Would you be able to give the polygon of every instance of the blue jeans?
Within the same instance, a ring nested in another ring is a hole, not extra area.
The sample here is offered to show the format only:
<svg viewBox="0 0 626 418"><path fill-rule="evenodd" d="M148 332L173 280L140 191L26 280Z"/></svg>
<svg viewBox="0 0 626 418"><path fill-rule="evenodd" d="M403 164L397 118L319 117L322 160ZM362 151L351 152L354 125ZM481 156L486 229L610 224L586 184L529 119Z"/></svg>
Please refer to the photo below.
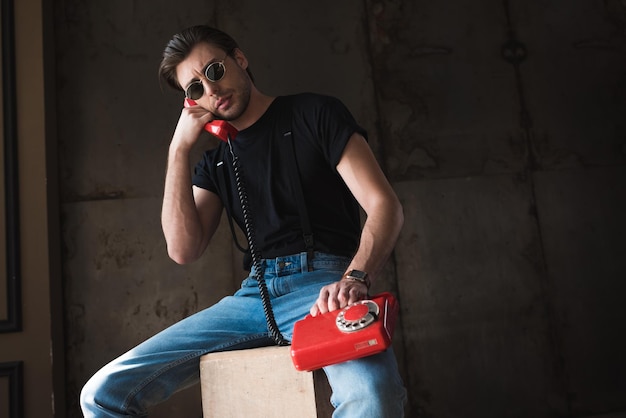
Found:
<svg viewBox="0 0 626 418"><path fill-rule="evenodd" d="M199 383L199 360L202 355L212 352L243 349L271 345L256 281L251 274L233 296L226 297L214 305L182 320L154 336L105 366L88 381L81 392L81 406L85 417L135 417L146 416L148 408L165 400L177 391ZM392 349L380 354L331 366L324 369L333 390L331 401L336 408L333 417L385 418L402 417L406 395ZM285 338L291 339L294 323L305 316L315 301L322 286L338 280L345 270L350 259L317 252L312 261L312 272L308 269L306 253L263 261L266 281L277 323Z"/></svg>

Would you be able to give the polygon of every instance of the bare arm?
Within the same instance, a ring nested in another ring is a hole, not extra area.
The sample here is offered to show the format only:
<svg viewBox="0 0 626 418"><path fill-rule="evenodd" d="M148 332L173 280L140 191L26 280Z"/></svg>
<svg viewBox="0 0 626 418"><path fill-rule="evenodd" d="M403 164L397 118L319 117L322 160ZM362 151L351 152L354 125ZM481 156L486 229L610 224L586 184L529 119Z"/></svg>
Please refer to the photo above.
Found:
<svg viewBox="0 0 626 418"><path fill-rule="evenodd" d="M222 203L217 195L209 191L192 186L191 182L189 154L193 144L197 141L204 124L212 119L212 115L198 106L183 109L169 149L168 159L161 219L169 256L179 264L189 263L199 258L206 248L219 223L222 210Z"/></svg>
<svg viewBox="0 0 626 418"><path fill-rule="evenodd" d="M375 279L387 260L393 249L404 221L402 206L379 166L369 146L361 135L355 133L347 144L337 169L350 190L367 215L362 231L359 247L347 270L356 269L367 272L371 280ZM318 299L311 309L311 314L323 313L344 307L367 296L367 289L365 285L351 280L342 280L321 289Z"/></svg>

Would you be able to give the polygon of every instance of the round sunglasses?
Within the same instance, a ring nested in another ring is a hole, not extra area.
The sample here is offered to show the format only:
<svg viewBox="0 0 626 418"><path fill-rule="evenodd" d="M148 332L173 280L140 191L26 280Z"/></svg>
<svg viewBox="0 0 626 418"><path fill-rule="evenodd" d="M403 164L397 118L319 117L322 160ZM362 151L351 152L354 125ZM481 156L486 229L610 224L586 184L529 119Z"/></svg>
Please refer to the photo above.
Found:
<svg viewBox="0 0 626 418"><path fill-rule="evenodd" d="M203 72L206 79L211 82L218 82L224 77L226 69L224 63L229 54L227 54L223 60L210 63L205 68ZM203 96L205 91L202 80L196 80L189 84L185 91L185 96L190 99L197 100Z"/></svg>

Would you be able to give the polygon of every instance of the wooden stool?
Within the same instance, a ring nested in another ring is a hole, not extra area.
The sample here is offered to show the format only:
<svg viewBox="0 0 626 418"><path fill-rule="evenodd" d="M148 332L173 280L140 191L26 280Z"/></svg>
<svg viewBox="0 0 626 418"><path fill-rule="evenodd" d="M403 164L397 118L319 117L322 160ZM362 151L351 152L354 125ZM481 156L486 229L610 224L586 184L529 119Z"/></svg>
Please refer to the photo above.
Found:
<svg viewBox="0 0 626 418"><path fill-rule="evenodd" d="M329 401L331 392L324 372L320 370L313 372L301 372L296 370L292 363L288 347L272 347L213 353L201 357L200 369L203 417L236 418L292 418L296 416L306 418L331 417L333 408Z"/></svg>

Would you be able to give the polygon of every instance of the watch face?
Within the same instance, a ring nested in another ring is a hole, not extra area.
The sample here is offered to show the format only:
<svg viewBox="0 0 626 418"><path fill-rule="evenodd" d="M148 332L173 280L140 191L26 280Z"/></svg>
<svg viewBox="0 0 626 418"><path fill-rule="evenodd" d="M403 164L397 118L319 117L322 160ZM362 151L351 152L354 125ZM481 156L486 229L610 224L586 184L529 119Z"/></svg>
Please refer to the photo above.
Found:
<svg viewBox="0 0 626 418"><path fill-rule="evenodd" d="M359 279L365 279L367 275L367 273L357 270L351 270L348 274L349 277L353 277Z"/></svg>

